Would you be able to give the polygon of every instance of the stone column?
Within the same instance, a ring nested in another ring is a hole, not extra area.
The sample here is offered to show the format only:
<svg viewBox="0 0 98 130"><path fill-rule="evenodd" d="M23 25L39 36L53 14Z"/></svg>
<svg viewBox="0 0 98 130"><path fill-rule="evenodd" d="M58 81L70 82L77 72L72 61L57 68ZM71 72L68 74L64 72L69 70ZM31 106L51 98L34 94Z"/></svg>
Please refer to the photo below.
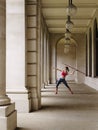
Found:
<svg viewBox="0 0 98 130"><path fill-rule="evenodd" d="M31 110L31 97L30 92L27 88L26 79L25 80L26 75L26 71L27 67L26 62L26 42L25 35L26 37L25 28L25 24L26 26L25 19L26 19L25 14L25 0L6 0L6 18L7 16L6 23L7 23L6 26L6 88L8 96L15 102L16 108L18 112L30 112Z"/></svg>
<svg viewBox="0 0 98 130"><path fill-rule="evenodd" d="M87 41L88 47L87 46L88 52L87 53L88 57L87 58L88 70L87 69L88 74L87 74L89 78L89 72L90 74L89 69L90 71L89 64L90 61L89 56L89 52L90 54L89 50L90 52L89 47L89 33L88 35L88 41L87 39L88 43Z"/></svg>
<svg viewBox="0 0 98 130"><path fill-rule="evenodd" d="M16 116L15 105L13 102L12 104L9 97L8 99L8 96L6 94L6 0L1 0L0 3L0 130L14 130L16 127ZM11 124L10 122L12 121L13 123Z"/></svg>
<svg viewBox="0 0 98 130"><path fill-rule="evenodd" d="M94 56L95 50L95 42L94 44L95 40L94 42L94 36L92 37L93 41L92 39L93 42L92 47L92 77L96 76L95 75L94 69L95 67L95 63L94 65L95 61L95 57L94 59L95 54Z"/></svg>
<svg viewBox="0 0 98 130"><path fill-rule="evenodd" d="M5 2L1 1L3 2L0 2L0 105L6 105L10 103L10 99L7 97L5 89L5 85L6 81L5 82L6 78L5 72L6 68L5 64L6 62L6 46L5 41L6 43L5 34Z"/></svg>
<svg viewBox="0 0 98 130"><path fill-rule="evenodd" d="M38 110L41 106L41 89L40 91L41 87L40 88L41 84L40 79L41 74L40 73L40 0L37 0L33 1L27 0L26 3L26 12L27 24L26 31L27 37L26 35L27 43L27 86L29 90L30 88L31 94L31 102L32 110Z"/></svg>
<svg viewBox="0 0 98 130"><path fill-rule="evenodd" d="M43 30L44 26L43 22L44 23L42 18L41 32L41 64L40 62L41 66L41 88L42 88L46 87L44 85L44 43L43 45L44 41L44 28Z"/></svg>
<svg viewBox="0 0 98 130"><path fill-rule="evenodd" d="M49 43L49 35L47 33L47 83L48 85L50 83L49 74L50 62L49 57L50 59L49 50L50 52Z"/></svg>
<svg viewBox="0 0 98 130"><path fill-rule="evenodd" d="M46 36L47 38L46 33L46 29L45 27L44 38L44 84L47 85L47 41Z"/></svg>

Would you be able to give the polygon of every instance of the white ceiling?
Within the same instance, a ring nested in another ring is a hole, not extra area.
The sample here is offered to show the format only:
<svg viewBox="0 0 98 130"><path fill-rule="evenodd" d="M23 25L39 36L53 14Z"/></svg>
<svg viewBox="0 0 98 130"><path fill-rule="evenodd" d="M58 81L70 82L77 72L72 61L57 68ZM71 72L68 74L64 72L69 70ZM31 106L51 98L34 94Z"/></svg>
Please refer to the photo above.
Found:
<svg viewBox="0 0 98 130"><path fill-rule="evenodd" d="M68 5L68 0L41 0L42 12L46 23L49 31L51 33L64 33L65 31L65 24L67 19L66 8ZM87 29L87 28L89 25L98 6L98 0L73 0L72 3L78 8L77 12L75 16L71 17L71 20L74 24L74 26L72 30L73 33L84 33Z"/></svg>

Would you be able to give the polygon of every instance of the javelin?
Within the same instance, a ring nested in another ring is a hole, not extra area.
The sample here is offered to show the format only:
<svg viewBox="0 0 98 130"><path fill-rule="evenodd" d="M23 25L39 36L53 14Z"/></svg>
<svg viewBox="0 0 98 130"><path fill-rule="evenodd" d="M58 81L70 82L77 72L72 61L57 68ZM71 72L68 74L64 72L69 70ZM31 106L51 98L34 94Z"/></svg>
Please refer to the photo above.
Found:
<svg viewBox="0 0 98 130"><path fill-rule="evenodd" d="M66 65L71 68L83 74L85 74L85 73L71 66L67 64L62 63L65 65Z"/></svg>

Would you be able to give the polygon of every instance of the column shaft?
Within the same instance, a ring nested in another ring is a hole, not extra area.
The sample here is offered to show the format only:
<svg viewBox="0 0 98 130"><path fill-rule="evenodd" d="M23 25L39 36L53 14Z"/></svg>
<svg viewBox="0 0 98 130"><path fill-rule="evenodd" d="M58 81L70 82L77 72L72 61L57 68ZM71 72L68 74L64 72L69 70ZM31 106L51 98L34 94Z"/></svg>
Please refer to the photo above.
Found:
<svg viewBox="0 0 98 130"><path fill-rule="evenodd" d="M15 129L17 125L17 111L15 109L15 103L11 103L10 100L6 94L6 0L1 0L0 3L0 130L15 130Z"/></svg>
<svg viewBox="0 0 98 130"><path fill-rule="evenodd" d="M6 3L5 0L1 0L3 1L0 1L0 105L5 105L10 103L10 99L6 96L6 37L5 39L6 35L6 5L5 7Z"/></svg>

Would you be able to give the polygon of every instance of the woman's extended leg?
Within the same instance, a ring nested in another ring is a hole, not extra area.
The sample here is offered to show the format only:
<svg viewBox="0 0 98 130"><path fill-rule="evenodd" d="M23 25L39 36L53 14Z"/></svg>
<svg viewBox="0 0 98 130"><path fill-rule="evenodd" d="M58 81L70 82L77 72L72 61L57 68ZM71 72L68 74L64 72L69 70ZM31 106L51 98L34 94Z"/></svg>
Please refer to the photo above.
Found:
<svg viewBox="0 0 98 130"><path fill-rule="evenodd" d="M71 93L72 95L73 93L73 92L67 83L65 79L63 81L64 85L68 88Z"/></svg>

